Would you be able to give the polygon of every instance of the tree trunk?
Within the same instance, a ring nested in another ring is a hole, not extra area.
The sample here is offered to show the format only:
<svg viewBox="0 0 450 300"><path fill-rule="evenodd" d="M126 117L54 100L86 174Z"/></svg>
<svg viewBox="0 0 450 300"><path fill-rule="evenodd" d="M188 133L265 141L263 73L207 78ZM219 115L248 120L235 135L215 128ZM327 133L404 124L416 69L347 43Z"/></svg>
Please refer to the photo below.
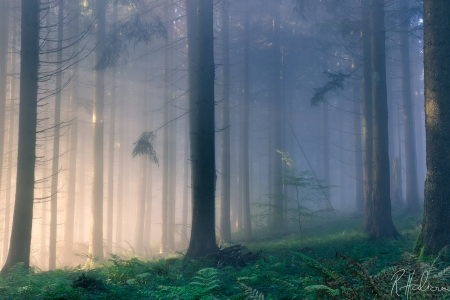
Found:
<svg viewBox="0 0 450 300"><path fill-rule="evenodd" d="M123 203L124 171L124 147L125 143L124 134L124 122L125 108L124 101L121 101L120 104L119 127L119 142L118 165L117 195L116 197L117 201L115 231L115 242L116 246L115 253L120 255L122 252L122 243L123 209Z"/></svg>
<svg viewBox="0 0 450 300"><path fill-rule="evenodd" d="M248 241L252 236L251 219L250 202L250 186L249 163L250 165L249 156L249 127L250 117L249 106L250 100L249 93L250 83L249 79L250 67L250 47L249 43L250 35L249 23L250 15L248 11L248 6L247 6L245 19L244 56L244 69L243 73L244 93L242 116L241 149L242 167L242 181L243 193L242 197L243 215L243 228L245 233L245 237Z"/></svg>
<svg viewBox="0 0 450 300"><path fill-rule="evenodd" d="M5 134L6 114L6 94L7 72L7 56L8 44L9 22L8 13L9 15L8 6L8 1L5 0L0 3L0 68L0 187L1 187L3 171L3 162ZM3 258L5 256L5 252L2 255ZM5 208L5 214L7 209ZM5 230L6 228L6 222L5 224Z"/></svg>
<svg viewBox="0 0 450 300"><path fill-rule="evenodd" d="M372 165L373 143L372 114L372 97L371 72L370 23L370 5L369 0L361 0L361 41L362 63L362 108L363 114L362 118L363 122L363 156L364 166L363 170L364 186L364 219L363 230L368 233L372 230L373 219L372 198Z"/></svg>
<svg viewBox="0 0 450 300"><path fill-rule="evenodd" d="M62 47L64 20L64 1L61 1L58 6L58 20L57 53L57 61L56 68L57 72L56 79L56 90L54 114L54 132L53 149L51 191L51 208L50 231L49 254L49 270L52 270L56 268L56 249L57 237L58 193L59 166L60 146L60 131L61 121L60 117L61 111L61 98L62 76Z"/></svg>
<svg viewBox="0 0 450 300"><path fill-rule="evenodd" d="M78 106L77 104L79 95L78 94L78 75L76 72L76 68L72 68L72 73L70 103L70 118L71 124L69 134L69 148L68 183L67 181L68 189L68 195L65 212L64 237L64 254L66 262L65 265L71 265L71 261L73 254L74 230L75 206L76 180L78 136ZM71 3L72 7L71 8L75 15L73 27L73 35L75 36L79 31L79 1ZM79 49L78 44L74 44L74 53L78 53Z"/></svg>
<svg viewBox="0 0 450 300"><path fill-rule="evenodd" d="M215 134L214 113L214 85L215 73L213 39L213 0L197 0L197 16L198 48L197 59L198 63L197 80L198 85L196 105L190 109L194 116L195 123L191 128L191 142L194 146L190 149L195 151L194 159L192 162L192 196L193 208L191 237L186 256L190 258L204 257L216 252L218 248L216 244L215 227L215 145L214 138Z"/></svg>
<svg viewBox="0 0 450 300"><path fill-rule="evenodd" d="M408 13L408 0L401 0L400 5L400 11L401 15L400 20L400 51L401 57L402 79L403 116L404 125L406 176L406 206L405 208L407 212L416 212L420 210L419 201L419 196L417 170L417 162L415 138L415 129L413 107L411 88L410 57L409 52L409 27L410 19Z"/></svg>
<svg viewBox="0 0 450 300"><path fill-rule="evenodd" d="M329 116L328 105L325 101L323 104L323 133L322 137L323 149L323 168L324 176L325 194L326 196L324 208L327 209L332 209L330 198L331 197L329 188L330 184L330 172L329 161L330 163L329 154Z"/></svg>
<svg viewBox="0 0 450 300"><path fill-rule="evenodd" d="M222 159L221 164L222 170L221 207L220 239L222 243L231 241L230 207L230 130L231 132L230 123L230 69L229 46L229 19L228 2L223 2L222 19L222 31L223 79L223 88L222 121L221 128L222 126Z"/></svg>
<svg viewBox="0 0 450 300"><path fill-rule="evenodd" d="M283 192L282 175L282 164L281 155L275 150L283 150L282 141L282 122L283 118L282 113L281 80L281 56L280 33L280 5L278 2L274 4L273 29L272 35L273 41L273 80L274 97L272 101L272 112L274 132L273 138L274 146L271 150L271 153L273 161L273 194L275 197L273 215L273 227L278 230L284 228L285 221L283 211L283 200L282 196Z"/></svg>
<svg viewBox="0 0 450 300"><path fill-rule="evenodd" d="M373 225L370 233L372 237L381 238L389 238L397 236L398 233L393 224L391 213L390 188L390 169L388 149L388 121L387 98L386 75L385 39L384 10L384 0L371 0L371 41L372 77L372 105L373 127L373 158L372 162L373 166L373 189L372 193Z"/></svg>
<svg viewBox="0 0 450 300"><path fill-rule="evenodd" d="M2 270L3 274L7 273L11 267L18 263L22 262L25 268L29 267L31 237L33 214L33 203L34 195L36 147L37 103L38 81L39 51L39 0L22 0L21 5L22 9L21 16L21 56L20 79L20 96L19 129L16 192L13 221L10 244L7 260Z"/></svg>
<svg viewBox="0 0 450 300"><path fill-rule="evenodd" d="M189 192L188 194L189 188L189 143L188 139L189 135L189 120L190 119L186 118L185 128L184 137L185 135L184 150L184 170L183 193L182 216L182 222L181 233L182 245L186 239L188 242L188 212Z"/></svg>
<svg viewBox="0 0 450 300"><path fill-rule="evenodd" d="M96 67L94 71L94 91L93 114L93 140L94 144L93 153L93 183L92 194L91 217L91 227L89 249L89 253L98 259L102 260L104 256L103 251L103 167L104 163L103 159L104 121L104 67L100 64L105 47L106 31L105 25L107 0L97 0L95 10L97 19L96 30L96 40L95 57L94 59Z"/></svg>
<svg viewBox="0 0 450 300"><path fill-rule="evenodd" d="M361 94L361 88L360 83L355 80L353 90L354 95L353 100L353 117L354 137L355 173L355 188L356 186L355 195L355 209L357 213L364 213L364 201L363 170L362 133L361 110L361 102L360 98Z"/></svg>
<svg viewBox="0 0 450 300"><path fill-rule="evenodd" d="M144 239L145 217L147 197L147 186L148 180L147 176L148 172L148 164L149 158L146 156L142 156L138 159L140 159L140 189L138 199L136 215L135 234L135 251L139 254L144 254ZM148 131L147 124L147 112L148 110L147 105L148 101L147 88L147 68L143 71L145 72L144 79L144 96L142 100L142 110L141 131L144 132Z"/></svg>
<svg viewBox="0 0 450 300"><path fill-rule="evenodd" d="M448 70L450 70L450 41L445 33L450 32L450 23L448 19L450 12L450 1L424 0L424 68L425 92L426 141L427 171L425 187L424 215L422 229L415 246L415 252L427 255L437 255L442 248L450 244L449 223L450 207L447 202L450 197L450 186L448 182L450 175L450 133L450 104L448 100L450 85L448 78Z"/></svg>
<svg viewBox="0 0 450 300"><path fill-rule="evenodd" d="M8 164L7 166L6 181L6 185L5 192L6 190L5 205L4 230L3 234L2 257L1 263L3 264L6 260L8 250L10 235L11 207L12 181L13 159L13 152L15 120L15 108L16 86L16 79L11 75L10 90L9 124L7 159ZM16 29L15 14L11 17L12 25L12 45L15 45L16 41ZM16 74L16 56L14 52L15 51L11 51L11 74Z"/></svg>
<svg viewBox="0 0 450 300"><path fill-rule="evenodd" d="M163 146L163 160L162 197L162 216L161 235L160 254L169 251L168 242L168 228L169 200L170 202L169 193L169 149L169 135L170 137L169 128L169 108L172 104L169 98L169 58L169 48L171 35L170 26L168 32L168 38L166 39L164 57L164 120L163 124L165 124L163 130L164 139ZM169 13L170 6L168 6L165 11L165 18L168 23L169 22L170 11Z"/></svg>

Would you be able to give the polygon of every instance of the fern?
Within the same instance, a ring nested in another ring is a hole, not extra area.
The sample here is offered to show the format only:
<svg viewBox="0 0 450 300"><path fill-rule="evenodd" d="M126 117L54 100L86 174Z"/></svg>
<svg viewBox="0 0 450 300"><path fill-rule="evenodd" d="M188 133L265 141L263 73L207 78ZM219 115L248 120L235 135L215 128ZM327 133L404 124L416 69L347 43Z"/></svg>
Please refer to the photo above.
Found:
<svg viewBox="0 0 450 300"><path fill-rule="evenodd" d="M218 276L218 272L216 269L212 268L204 268L197 272L197 276L193 276L193 280L190 284L191 286L199 288L198 292L201 294L209 294L215 290L220 288L219 283Z"/></svg>
<svg viewBox="0 0 450 300"><path fill-rule="evenodd" d="M254 289L242 283L239 283L239 284L244 291L244 295L246 296L246 300L264 300L264 294L260 292L256 289Z"/></svg>

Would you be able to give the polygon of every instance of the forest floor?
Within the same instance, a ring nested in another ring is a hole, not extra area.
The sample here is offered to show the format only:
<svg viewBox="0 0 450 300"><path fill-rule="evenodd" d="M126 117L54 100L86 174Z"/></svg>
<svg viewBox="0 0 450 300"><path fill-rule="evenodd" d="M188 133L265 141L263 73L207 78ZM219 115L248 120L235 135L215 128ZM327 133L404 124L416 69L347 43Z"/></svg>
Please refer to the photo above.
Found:
<svg viewBox="0 0 450 300"><path fill-rule="evenodd" d="M258 258L250 261L240 260L236 265L230 260L218 269L216 260L184 260L181 253L157 260L113 256L108 263L89 270L82 267L60 269L52 271L24 270L16 267L8 276L0 277L0 299L450 299L448 275L449 255L444 250L438 257L419 260L411 251L421 226L421 215L394 215L394 222L401 235L397 240L374 241L361 231L362 217L340 217L336 220L305 230L302 238L297 234L290 234L278 239L267 239L243 244L247 249L240 252L241 257Z"/></svg>

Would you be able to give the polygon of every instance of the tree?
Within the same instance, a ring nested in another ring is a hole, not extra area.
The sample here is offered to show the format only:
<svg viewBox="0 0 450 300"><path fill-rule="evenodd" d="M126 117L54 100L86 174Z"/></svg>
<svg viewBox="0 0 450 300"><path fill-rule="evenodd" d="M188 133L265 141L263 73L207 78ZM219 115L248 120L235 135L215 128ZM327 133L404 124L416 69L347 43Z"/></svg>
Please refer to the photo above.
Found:
<svg viewBox="0 0 450 300"><path fill-rule="evenodd" d="M450 111L448 97L450 89L450 82L448 78L448 70L450 70L450 41L444 33L450 31L450 22L448 18L450 11L450 1L424 0L424 68L425 90L426 150L427 171L425 184L424 215L421 232L415 246L415 252L427 255L436 255L444 247L450 244L450 229L448 225L450 210L448 203L450 196L450 187L448 180L450 173L450 130Z"/></svg>
<svg viewBox="0 0 450 300"><path fill-rule="evenodd" d="M7 273L12 267L18 263L23 263L23 267L28 268L30 260L31 235L33 215L34 185L35 181L36 141L37 109L38 79L39 57L39 18L40 6L39 0L22 0L21 5L22 9L21 14L21 46L20 89L19 132L16 187L16 191L13 221L10 244L7 260L2 270L3 274Z"/></svg>
<svg viewBox="0 0 450 300"><path fill-rule="evenodd" d="M249 8L246 4L246 11L244 23L245 30L244 39L244 64L243 77L244 91L242 115L241 114L242 127L240 147L241 147L242 171L242 186L243 192L242 197L243 225L245 236L248 241L252 236L250 203L250 176L249 167L250 163L249 154L249 130L250 115L249 111L250 97L250 55L250 47L249 43L250 35L249 21L250 17Z"/></svg>
<svg viewBox="0 0 450 300"><path fill-rule="evenodd" d="M58 187L59 171L60 141L61 117L60 119L61 111L61 100L62 78L62 47L64 22L64 1L60 1L58 7L58 25L57 44L56 81L56 90L54 114L54 131L52 167L51 194L51 209L50 232L49 255L49 269L52 270L56 268L56 250L57 228Z"/></svg>
<svg viewBox="0 0 450 300"><path fill-rule="evenodd" d="M371 40L372 94L372 113L373 139L372 174L373 185L372 196L372 227L370 231L371 236L378 238L388 238L397 236L398 233L393 223L391 213L390 190L390 172L388 148L388 121L387 98L386 75L385 36L385 23L384 0L370 0L371 11L370 16Z"/></svg>
<svg viewBox="0 0 450 300"><path fill-rule="evenodd" d="M230 207L230 133L231 129L229 128L230 124L230 68L229 45L229 5L226 1L223 3L222 18L222 26L221 31L222 35L223 75L223 88L222 92L223 96L222 111L222 151L221 171L222 175L221 200L221 208L220 239L222 242L231 241Z"/></svg>
<svg viewBox="0 0 450 300"><path fill-rule="evenodd" d="M79 81L78 75L76 72L76 67L72 67L71 72L72 80L71 80L70 109L70 116L71 124L69 134L69 153L68 176L67 180L68 188L68 194L65 211L64 238L64 251L66 258L66 264L70 265L73 253L74 230L75 212L75 195L77 179L76 178L76 170L78 146L78 119L77 119L79 91L78 85ZM79 27L80 1L70 1L70 7L75 16L73 20L72 28L73 36L79 35ZM74 53L79 53L79 47L78 43L74 43ZM72 61L75 62L75 57Z"/></svg>
<svg viewBox="0 0 450 300"><path fill-rule="evenodd" d="M192 227L190 241L186 256L190 258L204 257L217 251L215 230L215 150L214 137L215 133L214 120L214 84L215 74L213 38L213 0L197 0L197 32L198 36L197 53L197 61L198 65L197 80L198 88L195 101L195 105L190 107L193 123L190 124L191 132L191 153L195 153L192 162ZM192 6L188 13L193 13ZM193 3L186 1L187 6Z"/></svg>
<svg viewBox="0 0 450 300"><path fill-rule="evenodd" d="M409 30L410 18L408 14L408 0L400 0L400 52L401 58L402 80L403 115L404 126L405 148L406 186L406 211L411 212L416 212L420 209L419 204L419 196L417 170L417 162L415 136L415 132L413 108L413 104L411 90L410 54L409 51Z"/></svg>
<svg viewBox="0 0 450 300"><path fill-rule="evenodd" d="M95 50L94 87L94 96L92 117L93 131L93 172L91 218L91 227L89 247L89 254L103 260L103 194L103 156L104 124L104 75L105 69L100 63L105 50L106 32L106 14L107 0L96 0L95 7L96 20L95 33L96 46Z"/></svg>
<svg viewBox="0 0 450 300"><path fill-rule="evenodd" d="M361 33L362 79L362 102L363 124L363 156L364 166L363 170L364 186L364 219L363 230L366 232L370 232L372 227L372 217L373 213L372 206L372 155L373 151L372 112L372 97L371 74L371 60L370 37L370 5L369 0L363 0L361 3Z"/></svg>

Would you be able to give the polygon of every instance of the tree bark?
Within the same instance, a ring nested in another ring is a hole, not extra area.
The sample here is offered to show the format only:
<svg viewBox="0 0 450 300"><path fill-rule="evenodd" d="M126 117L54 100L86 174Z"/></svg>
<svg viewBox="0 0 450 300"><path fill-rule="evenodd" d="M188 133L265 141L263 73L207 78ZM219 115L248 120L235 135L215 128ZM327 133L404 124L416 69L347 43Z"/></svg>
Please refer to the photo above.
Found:
<svg viewBox="0 0 450 300"><path fill-rule="evenodd" d="M244 46L244 68L243 72L244 80L243 78L244 89L242 115L242 124L241 141L240 145L241 149L242 167L242 183L243 193L242 197L243 219L243 226L245 237L248 240L252 238L252 233L250 203L250 182L249 163L250 165L249 156L250 147L249 138L249 132L250 114L249 110L250 96L249 92L250 86L249 76L250 74L250 46L249 41L250 37L249 24L250 15L248 5L246 7L246 12L244 24L245 29Z"/></svg>
<svg viewBox="0 0 450 300"><path fill-rule="evenodd" d="M370 5L369 0L361 0L361 42L362 64L362 95L363 127L363 156L364 166L363 170L364 186L364 219L363 230L368 233L371 231L373 222L372 195L372 165L373 143L372 114L372 97L371 72L370 23Z"/></svg>
<svg viewBox="0 0 450 300"><path fill-rule="evenodd" d="M78 107L77 103L79 95L78 92L78 75L75 67L71 69L72 75L71 85L70 106L70 118L71 124L69 134L69 148L68 183L67 181L68 189L68 195L65 212L64 237L64 248L65 264L70 266L73 254L74 230L75 212L76 180L78 136ZM76 1L70 4L72 5L71 10L75 13L75 18L73 19L72 30L74 36L79 33L79 1ZM78 53L79 49L78 44L74 44L74 53Z"/></svg>
<svg viewBox="0 0 450 300"><path fill-rule="evenodd" d="M370 17L371 23L371 48L372 70L372 99L373 133L373 152L372 163L373 167L372 171L373 177L372 205L373 211L373 223L370 234L376 238L389 238L397 236L398 233L392 221L391 211L390 190L390 169L388 149L388 121L387 98L386 75L385 39L384 8L384 0L371 0L371 13Z"/></svg>
<svg viewBox="0 0 450 300"><path fill-rule="evenodd" d="M354 97L353 98L353 119L354 137L355 173L355 209L357 213L364 213L364 201L363 168L362 135L361 108L361 102L360 98L361 94L361 85L355 80L355 85L353 88Z"/></svg>
<svg viewBox="0 0 450 300"><path fill-rule="evenodd" d="M450 32L450 23L448 19L450 12L450 1L424 0L424 69L425 91L426 145L427 171L425 187L424 215L422 229L415 246L415 252L427 255L437 255L442 248L450 244L449 222L450 208L448 201L450 197L450 186L447 181L450 176L450 131L450 104L448 97L450 90L450 82L448 78L450 67L450 41L445 33Z"/></svg>
<svg viewBox="0 0 450 300"><path fill-rule="evenodd" d="M94 60L96 67L94 71L94 92L93 115L93 140L94 144L93 153L93 184L92 193L91 216L91 225L89 249L89 253L100 260L104 259L103 248L103 167L104 163L103 159L104 145L103 146L104 137L104 67L100 64L105 47L106 33L106 14L107 0L96 0L95 12L97 19L95 36L96 41L95 56Z"/></svg>
<svg viewBox="0 0 450 300"><path fill-rule="evenodd" d="M2 258L1 263L3 264L6 260L8 250L10 235L11 207L12 181L13 159L14 130L15 126L15 108L16 86L16 79L11 75L10 90L9 124L8 138L7 163L8 161L6 176L6 184L5 209L4 226L2 252ZM12 27L12 45L15 45L16 41L16 29L15 14L11 17ZM16 56L14 52L15 51L11 51L11 74L16 74Z"/></svg>
<svg viewBox="0 0 450 300"><path fill-rule="evenodd" d="M39 0L22 0L21 25L21 56L20 79L20 100L18 153L15 203L10 245L7 259L2 271L3 274L7 273L16 264L22 262L25 268L29 267L31 237L33 214L33 203L34 195L36 147L37 103L38 81L39 51Z"/></svg>
<svg viewBox="0 0 450 300"><path fill-rule="evenodd" d="M400 51L401 57L402 79L403 116L405 144L406 190L406 206L405 208L407 212L416 212L420 210L419 201L416 146L415 141L415 128L411 87L410 57L409 48L409 25L410 19L408 13L408 0L401 0L400 5L400 11L401 15L400 20Z"/></svg>
<svg viewBox="0 0 450 300"><path fill-rule="evenodd" d="M198 48L197 59L198 63L197 80L198 87L196 105L190 109L194 116L195 123L191 131L191 142L194 146L190 149L195 151L195 156L192 162L192 199L193 205L192 214L192 224L191 237L186 256L190 258L204 257L216 252L218 248L216 243L215 228L215 146L214 137L215 133L214 114L214 85L215 73L213 39L213 0L197 0L197 18Z"/></svg>
<svg viewBox="0 0 450 300"><path fill-rule="evenodd" d="M223 88L222 93L223 101L221 113L222 113L222 142L222 148L221 155L222 153L221 170L222 176L221 199L221 208L220 239L222 243L231 241L230 207L230 130L231 132L230 123L230 69L229 46L229 4L225 1L223 4L222 17L222 35L223 75Z"/></svg>

